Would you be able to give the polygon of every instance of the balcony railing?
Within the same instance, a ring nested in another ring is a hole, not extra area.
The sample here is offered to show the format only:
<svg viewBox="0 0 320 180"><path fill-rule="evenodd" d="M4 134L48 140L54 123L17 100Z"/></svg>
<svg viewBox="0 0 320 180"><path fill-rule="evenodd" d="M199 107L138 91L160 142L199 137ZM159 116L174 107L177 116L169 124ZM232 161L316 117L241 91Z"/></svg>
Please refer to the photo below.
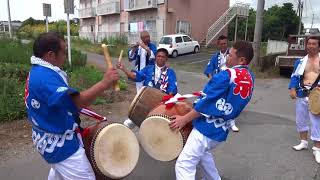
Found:
<svg viewBox="0 0 320 180"><path fill-rule="evenodd" d="M97 10L97 15L103 15L116 14L120 14L120 0L115 0L115 1L99 4L98 3Z"/></svg>
<svg viewBox="0 0 320 180"><path fill-rule="evenodd" d="M95 17L95 8L91 7L89 8L79 9L79 18L86 18Z"/></svg>
<svg viewBox="0 0 320 180"><path fill-rule="evenodd" d="M138 10L147 9L157 8L157 0L125 0L124 3L124 10L127 11L134 11Z"/></svg>

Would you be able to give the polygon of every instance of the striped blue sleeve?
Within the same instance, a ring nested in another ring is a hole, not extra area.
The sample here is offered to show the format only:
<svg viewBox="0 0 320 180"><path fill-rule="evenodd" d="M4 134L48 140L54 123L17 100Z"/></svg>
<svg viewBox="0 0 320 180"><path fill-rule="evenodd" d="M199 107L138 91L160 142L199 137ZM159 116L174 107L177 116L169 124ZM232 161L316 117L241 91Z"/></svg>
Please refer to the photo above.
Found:
<svg viewBox="0 0 320 180"><path fill-rule="evenodd" d="M299 86L300 80L300 76L295 75L295 72L300 62L300 59L298 59L295 61L294 68L294 69L291 76L290 82L288 88L290 89L295 88L296 90Z"/></svg>

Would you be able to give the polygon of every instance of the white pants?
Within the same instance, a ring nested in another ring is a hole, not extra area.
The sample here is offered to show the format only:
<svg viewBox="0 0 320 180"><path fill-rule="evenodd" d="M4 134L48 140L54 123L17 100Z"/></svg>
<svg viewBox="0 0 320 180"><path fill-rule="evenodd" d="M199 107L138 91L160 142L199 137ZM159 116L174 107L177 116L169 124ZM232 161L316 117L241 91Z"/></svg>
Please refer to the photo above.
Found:
<svg viewBox="0 0 320 180"><path fill-rule="evenodd" d="M199 131L193 128L183 149L177 160L175 167L176 177L177 180L195 180L196 168L199 163L199 167L203 172L203 180L221 180L212 155L210 151L216 148L220 143L209 138L200 133Z"/></svg>
<svg viewBox="0 0 320 180"><path fill-rule="evenodd" d="M75 153L67 159L59 163L53 164L52 163L50 171L49 173L48 180L95 180L95 175L91 166L88 160L83 147L79 147L79 148L76 153Z"/></svg>
<svg viewBox="0 0 320 180"><path fill-rule="evenodd" d="M137 92L136 90L137 93L137 95L143 86L143 82L136 82L136 88Z"/></svg>
<svg viewBox="0 0 320 180"><path fill-rule="evenodd" d="M237 125L235 123L235 119L231 120L230 121L230 127Z"/></svg>
<svg viewBox="0 0 320 180"><path fill-rule="evenodd" d="M310 136L311 140L316 141L320 141L320 116L317 116L313 114L309 111L308 102L308 98L297 98L296 103L296 123L298 132L302 132L309 131L309 122L311 122L311 129Z"/></svg>

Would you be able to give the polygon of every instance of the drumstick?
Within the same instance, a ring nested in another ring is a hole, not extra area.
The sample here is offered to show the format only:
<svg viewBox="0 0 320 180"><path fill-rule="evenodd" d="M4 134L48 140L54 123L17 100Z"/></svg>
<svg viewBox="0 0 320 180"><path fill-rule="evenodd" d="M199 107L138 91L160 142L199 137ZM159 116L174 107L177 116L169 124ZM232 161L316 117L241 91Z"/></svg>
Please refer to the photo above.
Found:
<svg viewBox="0 0 320 180"><path fill-rule="evenodd" d="M108 46L109 46L111 45L102 44L102 48L103 48L104 55L108 68L111 69L113 68L112 60L108 50ZM120 91L119 83L117 81L114 85L114 90L116 91Z"/></svg>
<svg viewBox="0 0 320 180"><path fill-rule="evenodd" d="M123 50L121 50L118 61L120 64L122 59L123 54Z"/></svg>

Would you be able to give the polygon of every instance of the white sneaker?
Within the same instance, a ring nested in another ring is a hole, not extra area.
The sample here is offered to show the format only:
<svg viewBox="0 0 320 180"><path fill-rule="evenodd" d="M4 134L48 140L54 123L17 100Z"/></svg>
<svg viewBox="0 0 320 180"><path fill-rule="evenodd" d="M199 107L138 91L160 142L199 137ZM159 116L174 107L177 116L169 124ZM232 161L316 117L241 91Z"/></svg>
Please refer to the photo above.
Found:
<svg viewBox="0 0 320 180"><path fill-rule="evenodd" d="M239 128L235 125L232 125L231 128L233 132L239 132Z"/></svg>
<svg viewBox="0 0 320 180"><path fill-rule="evenodd" d="M130 119L126 119L128 120L125 120L123 124L130 129L132 129L136 126L135 125Z"/></svg>
<svg viewBox="0 0 320 180"><path fill-rule="evenodd" d="M301 140L300 144L297 145L292 147L294 150L299 151L304 149L308 149L308 141L304 140Z"/></svg>
<svg viewBox="0 0 320 180"><path fill-rule="evenodd" d="M315 158L316 162L320 164L320 148L315 147L311 148L313 149L313 154Z"/></svg>

